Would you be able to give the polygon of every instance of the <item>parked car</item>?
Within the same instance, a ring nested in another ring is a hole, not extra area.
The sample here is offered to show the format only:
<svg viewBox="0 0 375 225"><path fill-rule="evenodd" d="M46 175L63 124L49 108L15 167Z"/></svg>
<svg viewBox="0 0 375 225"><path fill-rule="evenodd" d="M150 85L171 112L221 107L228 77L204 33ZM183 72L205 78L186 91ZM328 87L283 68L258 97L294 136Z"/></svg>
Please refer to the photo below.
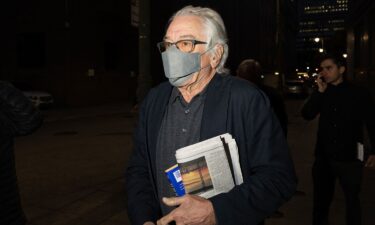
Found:
<svg viewBox="0 0 375 225"><path fill-rule="evenodd" d="M48 108L52 106L54 104L54 100L51 94L47 92L41 91L31 90L29 91L23 91L24 94L31 100L35 107L40 108Z"/></svg>
<svg viewBox="0 0 375 225"><path fill-rule="evenodd" d="M54 104L54 100L53 96L49 93L45 91L38 90L33 88L27 83L25 82L15 81L10 83L14 84L13 85L24 93L24 95L28 97L34 105L35 107L44 109L50 107Z"/></svg>
<svg viewBox="0 0 375 225"><path fill-rule="evenodd" d="M287 95L306 96L308 93L307 86L306 88L304 80L300 79L295 79L297 80L286 80L284 86L284 93Z"/></svg>

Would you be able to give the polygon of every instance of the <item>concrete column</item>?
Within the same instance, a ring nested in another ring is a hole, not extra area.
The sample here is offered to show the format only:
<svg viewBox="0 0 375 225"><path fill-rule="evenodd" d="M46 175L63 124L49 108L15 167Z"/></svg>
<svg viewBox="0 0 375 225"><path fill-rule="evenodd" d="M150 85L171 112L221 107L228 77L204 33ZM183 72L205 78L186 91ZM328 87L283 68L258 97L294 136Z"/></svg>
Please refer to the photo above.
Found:
<svg viewBox="0 0 375 225"><path fill-rule="evenodd" d="M347 55L347 78L350 80L354 79L354 47L355 37L354 33L353 28L349 28L347 32L347 51L346 49Z"/></svg>
<svg viewBox="0 0 375 225"><path fill-rule="evenodd" d="M137 89L136 94L138 104L142 101L151 87L152 83L152 79L150 69L151 68L150 43L150 0L139 0L139 28L138 26L139 32L139 69Z"/></svg>

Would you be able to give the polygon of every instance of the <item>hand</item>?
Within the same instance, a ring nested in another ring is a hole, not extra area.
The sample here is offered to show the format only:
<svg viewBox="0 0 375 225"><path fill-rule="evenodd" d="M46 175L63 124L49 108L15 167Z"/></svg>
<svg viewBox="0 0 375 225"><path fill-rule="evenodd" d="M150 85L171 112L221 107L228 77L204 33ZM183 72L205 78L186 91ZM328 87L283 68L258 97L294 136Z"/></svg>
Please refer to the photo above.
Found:
<svg viewBox="0 0 375 225"><path fill-rule="evenodd" d="M215 215L212 203L210 201L198 196L188 194L182 197L167 198L163 198L164 203L169 206L180 206L175 209L170 213L157 221L157 225L168 225L169 222L174 221L176 222L176 225L216 225L216 220Z"/></svg>
<svg viewBox="0 0 375 225"><path fill-rule="evenodd" d="M374 168L375 166L375 155L370 155L366 161L365 166L365 167Z"/></svg>
<svg viewBox="0 0 375 225"><path fill-rule="evenodd" d="M325 92L325 91L327 88L327 83L322 80L322 75L319 74L316 80L316 82L318 86L318 91L321 93Z"/></svg>
<svg viewBox="0 0 375 225"><path fill-rule="evenodd" d="M155 225L155 223L148 221L143 224L144 225Z"/></svg>

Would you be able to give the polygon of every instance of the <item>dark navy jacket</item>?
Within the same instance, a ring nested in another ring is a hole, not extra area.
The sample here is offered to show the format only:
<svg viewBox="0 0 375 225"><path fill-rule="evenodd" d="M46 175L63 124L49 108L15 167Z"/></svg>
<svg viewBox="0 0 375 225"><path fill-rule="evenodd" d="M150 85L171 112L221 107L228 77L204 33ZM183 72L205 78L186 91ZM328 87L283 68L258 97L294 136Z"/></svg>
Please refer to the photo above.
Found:
<svg viewBox="0 0 375 225"><path fill-rule="evenodd" d="M363 143L364 139L363 136L365 128L367 128L369 138L370 146L375 146L375 105L370 93L362 87L357 86L345 81L336 86L329 84L326 91L323 94L316 91L311 95L304 105L301 112L303 117L308 120L312 120L319 115L319 125L315 152L315 156L319 159L341 161L357 161L357 142ZM375 148L369 148L369 154L375 154Z"/></svg>
<svg viewBox="0 0 375 225"><path fill-rule="evenodd" d="M249 83L231 76L225 76L216 74L208 85L201 125L201 141L228 132L233 136L237 143L239 149L240 161L244 182L227 193L220 194L210 199L213 204L218 224L222 225L239 224L255 225L278 208L281 204L289 199L294 194L296 186L296 178L292 161L288 149L286 141L279 123L272 110L268 100L264 93ZM135 136L135 148L126 173L126 183L128 203L128 214L133 225L140 225L147 221L155 221L162 217L160 210L157 194L155 167L155 152L158 134L166 107L173 87L168 83L163 83L157 87L151 90L141 107L138 127Z"/></svg>

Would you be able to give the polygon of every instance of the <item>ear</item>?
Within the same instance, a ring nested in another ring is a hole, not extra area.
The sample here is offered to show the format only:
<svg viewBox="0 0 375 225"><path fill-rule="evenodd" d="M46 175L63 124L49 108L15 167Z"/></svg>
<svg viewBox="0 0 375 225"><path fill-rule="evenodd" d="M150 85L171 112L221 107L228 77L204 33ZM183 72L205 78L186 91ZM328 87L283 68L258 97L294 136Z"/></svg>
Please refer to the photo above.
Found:
<svg viewBox="0 0 375 225"><path fill-rule="evenodd" d="M216 67L220 64L222 56L223 56L224 49L222 45L217 44L214 48L214 51L212 57L211 55L210 63L212 68L218 68Z"/></svg>
<svg viewBox="0 0 375 225"><path fill-rule="evenodd" d="M345 70L346 70L345 66L340 66L339 69L340 74L344 74Z"/></svg>

